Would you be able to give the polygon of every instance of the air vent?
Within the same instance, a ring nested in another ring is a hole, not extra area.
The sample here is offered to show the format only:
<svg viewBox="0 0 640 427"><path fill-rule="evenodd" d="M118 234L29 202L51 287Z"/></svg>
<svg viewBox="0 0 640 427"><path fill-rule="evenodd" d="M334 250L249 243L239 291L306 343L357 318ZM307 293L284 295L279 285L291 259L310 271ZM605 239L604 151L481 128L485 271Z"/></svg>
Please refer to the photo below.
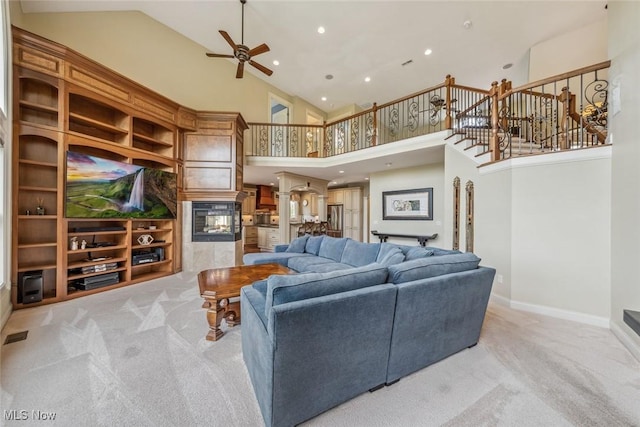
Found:
<svg viewBox="0 0 640 427"><path fill-rule="evenodd" d="M409 60L408 60L402 63L401 65L404 66L411 64L414 61L411 59Z"/></svg>
<svg viewBox="0 0 640 427"><path fill-rule="evenodd" d="M16 333L7 335L4 344L5 345L16 342L21 341L26 339L28 334L28 331L23 331Z"/></svg>

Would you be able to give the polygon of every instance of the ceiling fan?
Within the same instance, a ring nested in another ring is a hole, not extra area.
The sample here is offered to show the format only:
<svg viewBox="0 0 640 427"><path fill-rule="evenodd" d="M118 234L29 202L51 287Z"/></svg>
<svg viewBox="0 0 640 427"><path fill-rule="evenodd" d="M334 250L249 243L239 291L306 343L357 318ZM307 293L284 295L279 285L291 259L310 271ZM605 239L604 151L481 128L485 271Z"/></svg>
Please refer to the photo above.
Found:
<svg viewBox="0 0 640 427"><path fill-rule="evenodd" d="M241 44L236 44L225 30L219 30L219 32L222 36L233 49L233 55L227 54L206 53L206 56L217 58L237 58L239 62L236 73L236 78L242 78L243 76L245 62L248 62L252 66L269 76L272 75L273 71L254 61L251 58L260 54L268 52L271 49L264 43L250 50L244 43L244 6L247 0L239 0L242 4L242 33Z"/></svg>

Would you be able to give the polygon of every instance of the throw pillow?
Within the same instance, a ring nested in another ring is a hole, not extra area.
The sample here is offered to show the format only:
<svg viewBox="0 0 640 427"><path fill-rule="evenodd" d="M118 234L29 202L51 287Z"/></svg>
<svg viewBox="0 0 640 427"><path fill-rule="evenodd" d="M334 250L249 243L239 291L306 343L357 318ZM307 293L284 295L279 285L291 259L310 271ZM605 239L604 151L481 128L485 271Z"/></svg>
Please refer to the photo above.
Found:
<svg viewBox="0 0 640 427"><path fill-rule="evenodd" d="M285 251L286 252L300 253L304 253L307 241L308 240L310 236L307 234L304 235L295 239L290 243Z"/></svg>
<svg viewBox="0 0 640 427"><path fill-rule="evenodd" d="M383 265L388 266L404 262L405 256L401 249L397 246L393 244L389 243L382 243L377 257L376 262L377 262Z"/></svg>

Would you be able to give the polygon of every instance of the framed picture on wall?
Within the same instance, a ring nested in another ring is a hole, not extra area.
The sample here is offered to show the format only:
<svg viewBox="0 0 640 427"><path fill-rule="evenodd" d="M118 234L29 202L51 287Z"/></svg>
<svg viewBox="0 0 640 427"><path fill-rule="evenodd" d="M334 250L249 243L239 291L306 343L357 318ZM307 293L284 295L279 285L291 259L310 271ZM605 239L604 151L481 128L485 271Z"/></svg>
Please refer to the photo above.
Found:
<svg viewBox="0 0 640 427"><path fill-rule="evenodd" d="M421 189L390 191L386 191L382 193L382 200L383 220L433 220L433 188L421 188Z"/></svg>

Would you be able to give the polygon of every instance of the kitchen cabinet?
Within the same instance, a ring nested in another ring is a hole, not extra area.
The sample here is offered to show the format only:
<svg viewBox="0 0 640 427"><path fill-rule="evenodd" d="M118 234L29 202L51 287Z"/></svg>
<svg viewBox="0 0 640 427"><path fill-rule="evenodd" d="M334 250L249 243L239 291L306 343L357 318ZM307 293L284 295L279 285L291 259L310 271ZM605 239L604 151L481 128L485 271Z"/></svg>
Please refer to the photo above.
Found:
<svg viewBox="0 0 640 427"><path fill-rule="evenodd" d="M256 207L256 191L252 190L244 189L245 193L247 193L247 197L243 200L242 207L242 215L254 215Z"/></svg>
<svg viewBox="0 0 640 427"><path fill-rule="evenodd" d="M318 215L318 195L315 193L310 193L310 213L313 217L314 216Z"/></svg>
<svg viewBox="0 0 640 427"><path fill-rule="evenodd" d="M339 189L335 190L329 190L328 193L328 204L344 204L344 189Z"/></svg>
<svg viewBox="0 0 640 427"><path fill-rule="evenodd" d="M257 245L258 243L258 230L256 226L244 226L243 229L243 244L246 245Z"/></svg>
<svg viewBox="0 0 640 427"><path fill-rule="evenodd" d="M275 246L279 244L279 228L271 227L258 227L258 246L261 251L267 251L272 252Z"/></svg>

